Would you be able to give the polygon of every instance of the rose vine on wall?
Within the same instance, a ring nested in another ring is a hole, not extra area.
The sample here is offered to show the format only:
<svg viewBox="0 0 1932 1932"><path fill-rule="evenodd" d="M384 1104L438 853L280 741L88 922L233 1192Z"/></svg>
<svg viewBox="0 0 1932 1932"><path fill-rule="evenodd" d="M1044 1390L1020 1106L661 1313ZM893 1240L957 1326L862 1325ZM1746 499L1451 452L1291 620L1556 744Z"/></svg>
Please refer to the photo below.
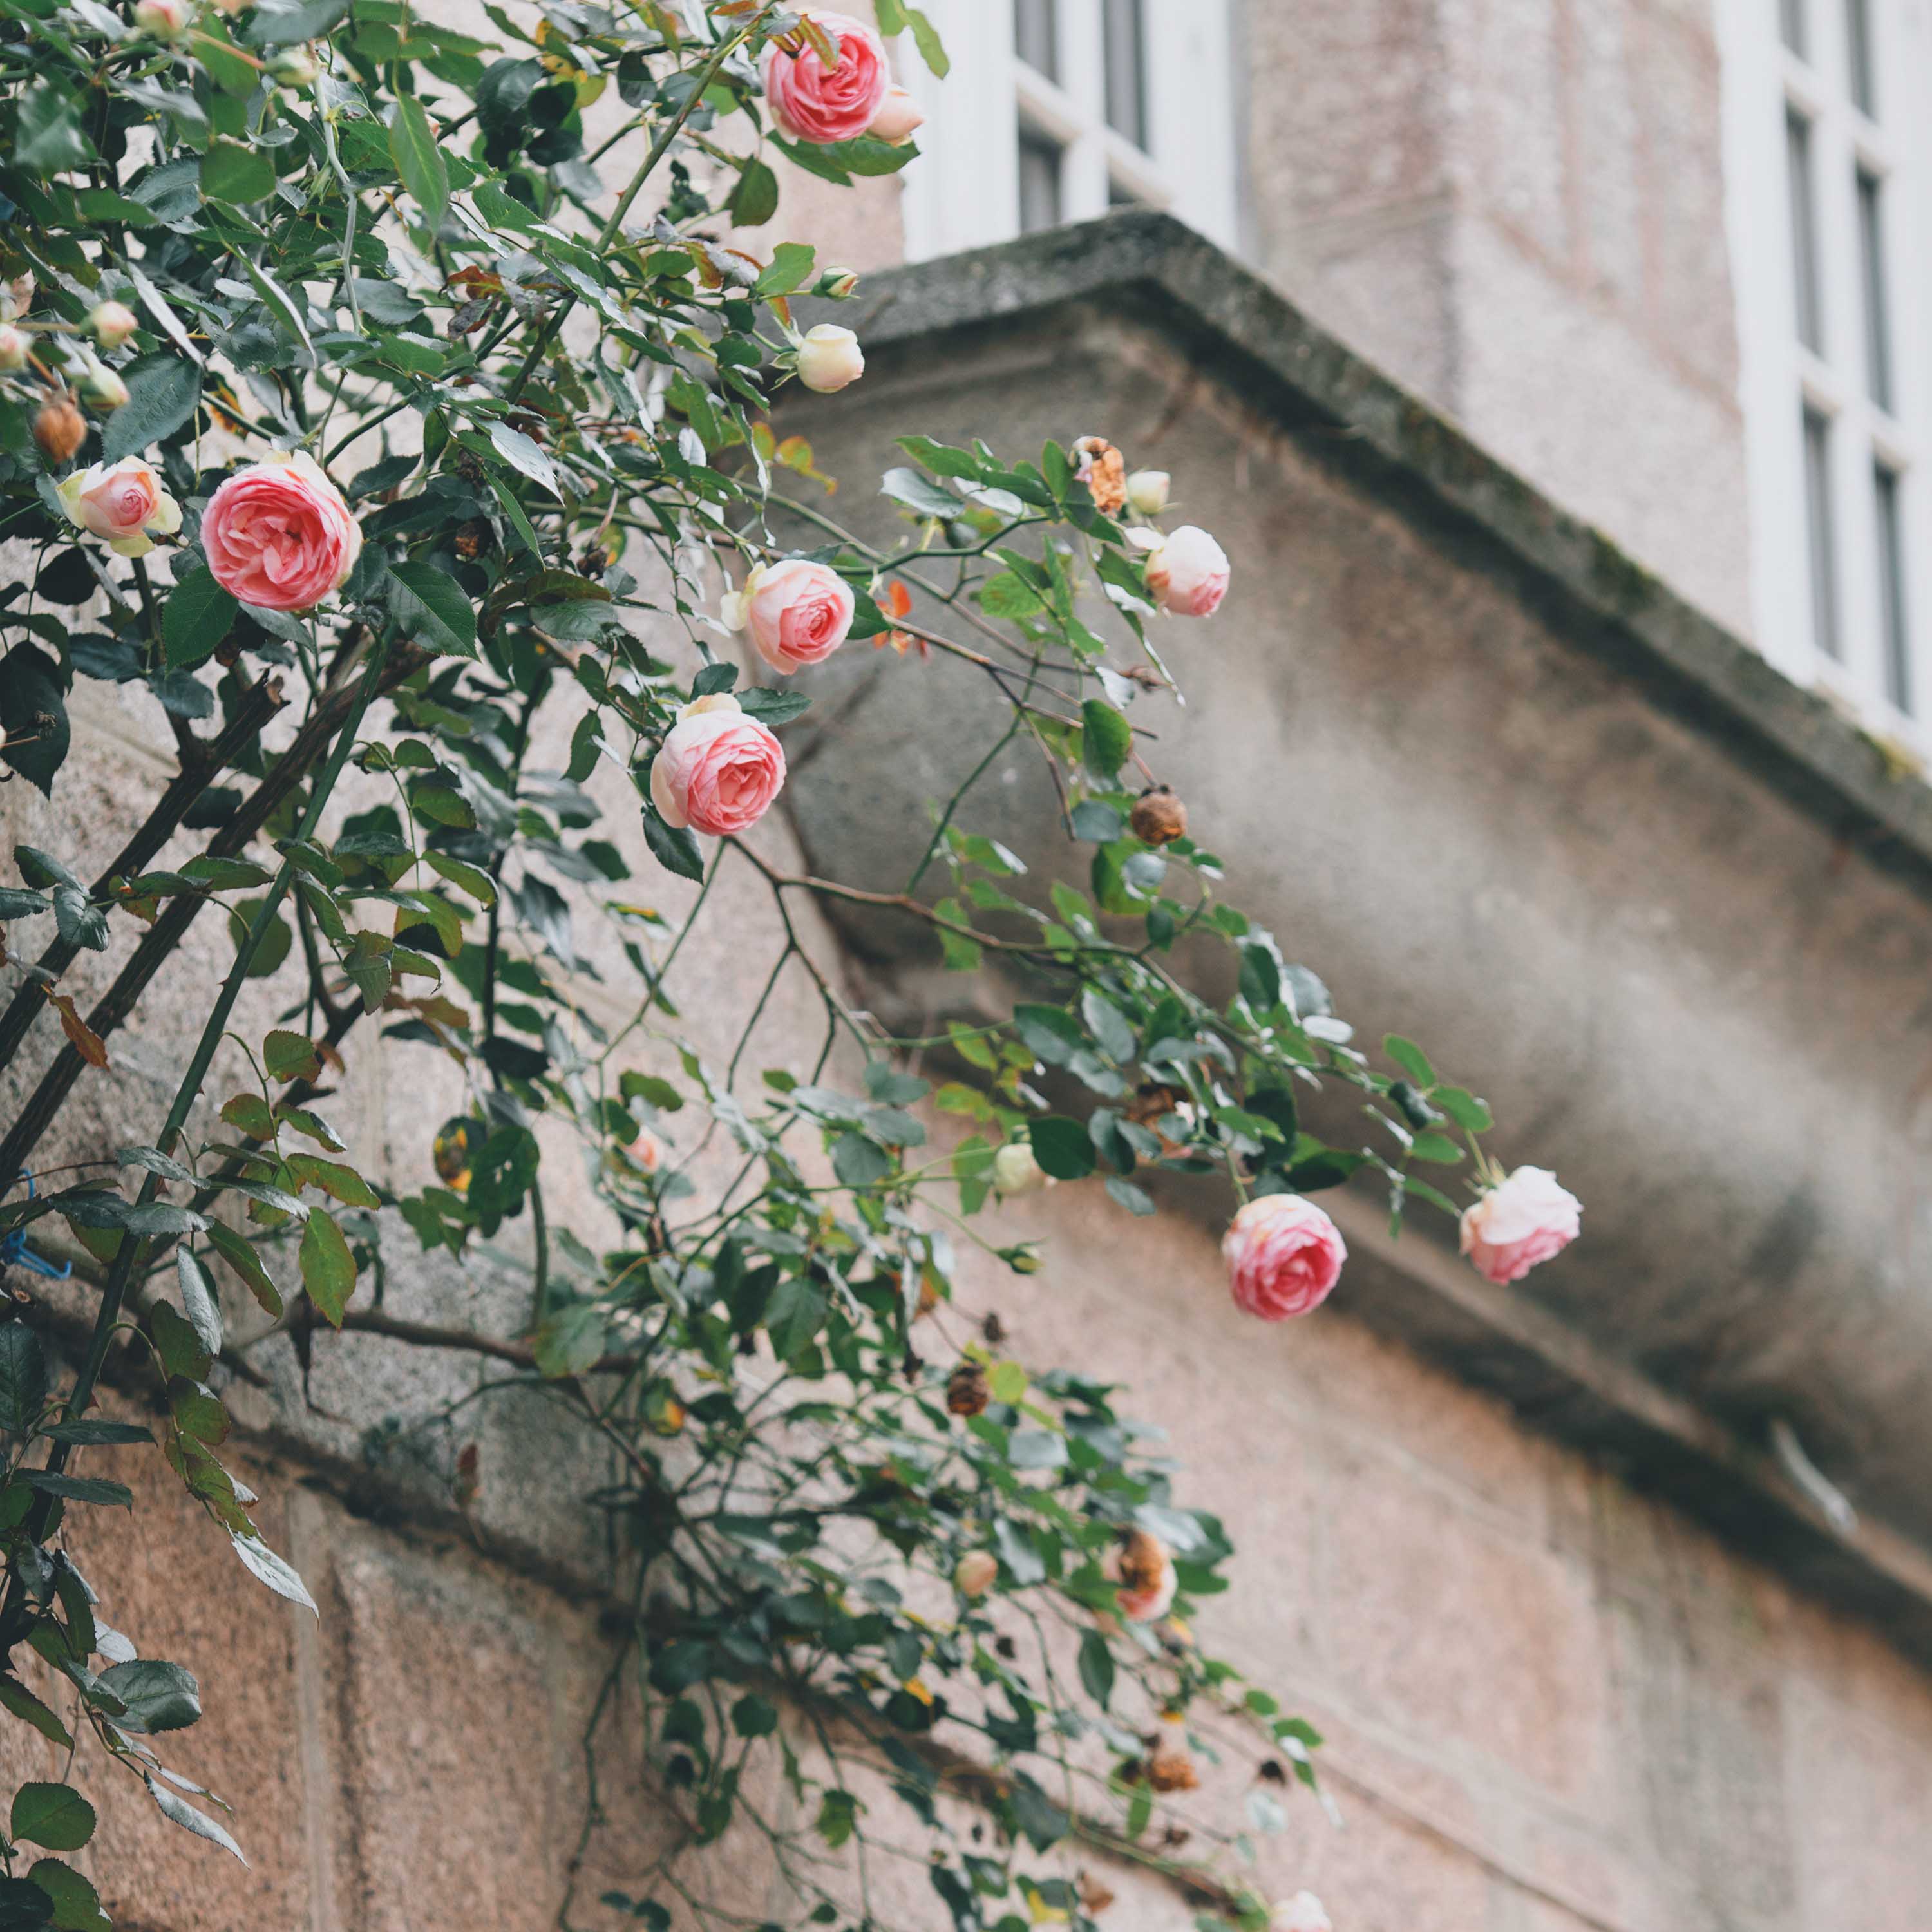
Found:
<svg viewBox="0 0 1932 1932"><path fill-rule="evenodd" d="M1480 1148L1489 1111L1401 1038L1364 1052L1318 979L1221 895L1222 868L1142 756L1144 712L1190 670L1188 626L1214 616L1232 569L1212 536L1169 515L1169 482L1093 436L1024 458L910 436L885 484L904 530L881 550L835 522L809 448L769 420L785 382L832 394L863 376L853 332L794 320L794 298L850 297L856 279L795 241L760 250L787 163L842 186L913 162L920 116L870 24L760 0L488 6L460 32L396 0L0 0L0 533L26 564L0 590L0 756L51 803L0 899L0 1062L18 1101L0 1127L0 1254L29 1284L63 1241L98 1306L77 1368L49 1346L29 1294L0 1330L1 1705L47 1740L62 1773L20 1786L0 1840L0 1926L98 1928L140 1875L80 1868L101 1785L124 1771L172 1820L238 1854L248 1822L166 1764L202 1687L105 1622L115 1580L83 1576L62 1534L72 1514L131 1504L86 1452L152 1442L254 1576L308 1605L220 1457L231 1424L218 1390L269 1335L354 1328L490 1358L493 1388L542 1387L622 1472L594 1498L625 1550L628 1627L598 1709L640 1698L644 1775L676 1827L622 1891L566 1898L560 1924L733 1924L700 1853L730 1830L758 1834L800 1924L868 1925L884 1862L911 1858L962 1932L1093 1920L1107 1899L1052 1856L1068 1841L1178 1870L1220 1919L1265 1924L1239 1855L1313 1772L1314 1732L1197 1639L1195 1613L1227 1584L1228 1538L1110 1385L1012 1360L996 1323L964 1332L952 1296L969 1250L1025 1276L1051 1264L1037 1244L1001 1239L996 1204L1055 1182L1103 1187L1123 1216L1154 1213L1143 1169L1220 1176L1237 1200L1223 1245L1236 1304L1268 1321L1317 1306L1342 1273L1342 1237L1312 1196L1360 1176L1454 1215L1473 1264L1506 1282L1576 1235L1578 1204L1539 1168L1504 1177ZM939 651L988 680L1004 716L905 880L807 876L754 832L784 788L784 729L809 709L814 666L869 644L913 677ZM915 925L954 968L1010 966L1030 997L914 1040L853 1009L804 912L844 902ZM76 680L128 688L177 770L91 880L59 786ZM455 1063L467 1100L394 1182L363 1174L322 1102L348 1058L383 1046ZM679 958L727 869L768 893L783 944L726 1059L705 1057L680 1025ZM161 1120L74 1165L35 1166L72 1096L110 1074L143 1002L206 1016ZM461 1258L514 1225L527 1258L527 1318L499 1336L398 1321L374 1292L399 1243ZM962 822L975 782L1010 746L1043 761L1091 884L1036 890L1012 853ZM698 887L681 919L642 910L589 786L601 774L627 786L652 862ZM804 974L824 1016L812 1076L746 1064L752 1034L786 972ZM581 1142L600 1219L572 1227L548 1214L538 1126ZM585 1005L584 917L612 922L633 1009L614 1028ZM180 946L198 919L226 915L233 958L214 992L187 983ZM1370 1123L1360 1145L1311 1132L1303 1103L1322 1087L1354 1089ZM877 0L878 26L945 72L930 25L902 0ZM1218 1833L1168 1815L1204 1779L1242 1801ZM232 1028L246 982L268 975L286 1007L262 1036ZM152 1424L104 1414L96 1397L109 1361L148 1405ZM553 718L569 724L567 769L533 770L530 747ZM1224 951L1233 996L1210 999L1187 962ZM1306 1894L1273 1910L1280 1932L1327 1925ZM74 968L92 952L112 976L85 1010Z"/></svg>

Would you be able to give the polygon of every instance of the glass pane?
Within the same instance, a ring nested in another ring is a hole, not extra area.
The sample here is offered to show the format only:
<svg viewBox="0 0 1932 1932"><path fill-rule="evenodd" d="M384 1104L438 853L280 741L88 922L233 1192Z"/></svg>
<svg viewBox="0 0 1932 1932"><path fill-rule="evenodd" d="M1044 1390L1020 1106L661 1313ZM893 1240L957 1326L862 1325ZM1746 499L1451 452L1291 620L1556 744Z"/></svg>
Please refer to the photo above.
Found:
<svg viewBox="0 0 1932 1932"><path fill-rule="evenodd" d="M1815 200L1811 157L1811 130L1809 122L1794 110L1787 110L1787 158L1798 333L1800 342L1815 352L1822 352L1822 338Z"/></svg>
<svg viewBox="0 0 1932 1932"><path fill-rule="evenodd" d="M1040 74L1057 82L1060 78L1057 0L1014 0L1016 49L1019 57Z"/></svg>
<svg viewBox="0 0 1932 1932"><path fill-rule="evenodd" d="M1808 406L1804 410L1803 424L1813 634L1814 646L1835 659L1841 656L1837 616L1838 602L1834 522L1832 511L1828 421Z"/></svg>
<svg viewBox="0 0 1932 1932"><path fill-rule="evenodd" d="M1103 12L1106 117L1109 125L1143 150L1148 148L1145 72L1145 33L1142 0L1103 0Z"/></svg>
<svg viewBox="0 0 1932 1932"><path fill-rule="evenodd" d="M1019 226L1024 234L1057 226L1062 219L1061 169L1063 150L1049 137L1023 126L1018 140Z"/></svg>
<svg viewBox="0 0 1932 1932"><path fill-rule="evenodd" d="M1909 646L1909 629L1900 522L1900 479L1897 473L1881 464L1875 470L1881 604L1888 690L1893 704L1909 715L1914 709Z"/></svg>
<svg viewBox="0 0 1932 1932"><path fill-rule="evenodd" d="M1893 408L1889 304L1882 221L1882 184L1879 178L1862 168L1858 172L1857 191L1866 328L1868 388L1873 400L1888 411Z"/></svg>
<svg viewBox="0 0 1932 1932"><path fill-rule="evenodd" d="M1804 0L1780 0L1780 20L1781 36L1786 47L1802 58L1806 50Z"/></svg>
<svg viewBox="0 0 1932 1932"><path fill-rule="evenodd" d="M1874 56L1870 0L1846 0L1849 62L1852 98L1861 110L1875 120L1877 112Z"/></svg>
<svg viewBox="0 0 1932 1932"><path fill-rule="evenodd" d="M1108 204L1110 209L1142 206L1140 198L1130 188L1110 177L1108 185Z"/></svg>

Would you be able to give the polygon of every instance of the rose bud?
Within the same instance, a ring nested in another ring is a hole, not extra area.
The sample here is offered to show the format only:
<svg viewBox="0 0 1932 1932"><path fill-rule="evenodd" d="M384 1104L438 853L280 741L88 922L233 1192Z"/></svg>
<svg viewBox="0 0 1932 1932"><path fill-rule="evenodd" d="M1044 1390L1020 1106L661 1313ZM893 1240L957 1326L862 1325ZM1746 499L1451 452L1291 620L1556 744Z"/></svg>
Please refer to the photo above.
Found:
<svg viewBox="0 0 1932 1932"><path fill-rule="evenodd" d="M969 1418L983 1414L990 1402L990 1386L984 1369L976 1362L968 1360L961 1362L950 1375L946 1391L947 1410L956 1415Z"/></svg>
<svg viewBox="0 0 1932 1932"><path fill-rule="evenodd" d="M308 46L281 50L270 58L266 64L268 76L282 85L298 88L311 86L320 74L320 65L312 50Z"/></svg>
<svg viewBox="0 0 1932 1932"><path fill-rule="evenodd" d="M1132 472L1126 479L1126 502L1137 515L1150 518L1160 515L1166 510L1169 500L1172 479L1169 472L1156 470L1141 470Z"/></svg>
<svg viewBox="0 0 1932 1932"><path fill-rule="evenodd" d="M138 0L133 16L135 26L145 32L160 38L173 39L186 34L190 24L190 14L188 0Z"/></svg>
<svg viewBox="0 0 1932 1932"><path fill-rule="evenodd" d="M1304 1890L1274 1906L1270 1918L1268 1932L1333 1932L1332 1924L1320 1900L1312 1892Z"/></svg>
<svg viewBox="0 0 1932 1932"><path fill-rule="evenodd" d="M1186 836L1188 821L1185 804L1168 786L1162 784L1148 788L1136 802L1130 814L1130 824L1134 836L1147 845L1158 847L1169 844Z"/></svg>
<svg viewBox="0 0 1932 1932"><path fill-rule="evenodd" d="M812 292L820 298L841 301L850 298L857 292L860 279L856 272L848 268L836 268L824 272Z"/></svg>
<svg viewBox="0 0 1932 1932"><path fill-rule="evenodd" d="M0 373L16 374L26 367L31 352L31 340L26 333L8 323L0 323Z"/></svg>
<svg viewBox="0 0 1932 1932"><path fill-rule="evenodd" d="M1190 1756L1181 1743L1163 1738L1144 1760L1148 1781L1156 1792L1166 1794L1197 1790L1200 1782L1197 1769Z"/></svg>
<svg viewBox="0 0 1932 1932"><path fill-rule="evenodd" d="M1112 515L1126 505L1127 493L1124 460L1118 449L1096 436L1080 437L1073 446L1072 452L1076 459L1076 478L1087 484L1096 507L1103 514Z"/></svg>
<svg viewBox="0 0 1932 1932"><path fill-rule="evenodd" d="M956 1566L952 1577L959 1593L971 1598L984 1594L998 1581L998 1566L997 1558L987 1551L973 1551L964 1556Z"/></svg>
<svg viewBox="0 0 1932 1932"><path fill-rule="evenodd" d="M70 398L64 395L50 399L36 412L32 427L34 441L48 460L57 464L68 461L80 447L87 434L86 422Z"/></svg>
<svg viewBox="0 0 1932 1932"><path fill-rule="evenodd" d="M30 272L24 272L0 287L0 321L12 321L25 314L32 306L36 289L35 276Z"/></svg>
<svg viewBox="0 0 1932 1932"><path fill-rule="evenodd" d="M132 557L143 556L152 549L154 536L172 536L180 530L181 510L152 467L140 458L128 457L112 465L100 464L70 476L58 486L58 494L70 522L108 542L115 554Z"/></svg>
<svg viewBox="0 0 1932 1932"><path fill-rule="evenodd" d="M1580 1234L1581 1202L1558 1184L1552 1172L1526 1165L1482 1196L1461 1216L1460 1249L1485 1278L1499 1286L1515 1282L1567 1246Z"/></svg>
<svg viewBox="0 0 1932 1932"><path fill-rule="evenodd" d="M1225 552L1210 535L1194 526L1185 526L1168 535L1144 528L1130 533L1130 539L1146 552L1145 575L1149 592L1154 602L1172 615L1196 618L1210 616L1220 607L1230 585L1231 567Z"/></svg>
<svg viewBox="0 0 1932 1932"><path fill-rule="evenodd" d="M136 333L139 326L138 318L127 305L117 301L107 301L98 304L88 315L86 326L103 350L111 351L118 348Z"/></svg>
<svg viewBox="0 0 1932 1932"><path fill-rule="evenodd" d="M244 603L287 612L313 609L340 587L355 566L362 542L359 526L335 485L307 452L278 453L230 476L214 491L203 514L200 536L211 571L220 584Z"/></svg>
<svg viewBox="0 0 1932 1932"><path fill-rule="evenodd" d="M836 67L827 68L819 52L800 36L789 37L791 46L774 41L763 56L763 81L772 116L783 130L795 139L815 145L836 144L866 134L884 108L892 85L885 46L873 28L844 13L811 8L801 10L804 17L830 34L838 43Z"/></svg>
<svg viewBox="0 0 1932 1932"><path fill-rule="evenodd" d="M1235 1216L1222 1243L1234 1299L1244 1312L1267 1321L1280 1321L1310 1312L1326 1299L1337 1281L1347 1253L1340 1232L1325 1212L1303 1197L1274 1193L1247 1202Z"/></svg>
<svg viewBox="0 0 1932 1932"><path fill-rule="evenodd" d="M818 324L807 333L796 350L799 378L806 388L820 393L836 393L859 379L865 372L865 360L858 339L852 330L836 325Z"/></svg>
<svg viewBox="0 0 1932 1932"><path fill-rule="evenodd" d="M1030 1142L1025 1140L1012 1140L1002 1145L994 1157L993 1168L994 1184L1001 1197L1012 1198L1036 1192L1052 1184L1052 1178L1040 1167Z"/></svg>
<svg viewBox="0 0 1932 1932"><path fill-rule="evenodd" d="M1138 1546L1131 1537L1126 1546L1114 1556L1113 1568L1119 1584L1117 1600L1120 1614L1133 1623L1157 1622L1170 1610L1178 1588L1178 1577L1169 1553L1159 1540L1144 1532L1135 1533L1145 1539L1144 1546Z"/></svg>
<svg viewBox="0 0 1932 1932"><path fill-rule="evenodd" d="M109 413L125 405L130 395L124 380L114 371L92 358L76 388L82 400L100 413Z"/></svg>
<svg viewBox="0 0 1932 1932"><path fill-rule="evenodd" d="M778 741L766 727L745 715L736 699L720 692L698 700L680 711L678 722L665 738L651 770L650 791L652 802L668 825L718 837L747 831L761 817L782 789L786 775L785 757Z"/></svg>
<svg viewBox="0 0 1932 1932"><path fill-rule="evenodd" d="M1118 1558L1119 1579L1124 1587L1138 1592L1157 1588L1161 1583L1168 1562L1168 1552L1159 1538L1142 1528L1131 1529L1120 1546Z"/></svg>
<svg viewBox="0 0 1932 1932"><path fill-rule="evenodd" d="M871 136L896 146L904 145L924 123L926 117L909 92L901 86L890 86L883 106L866 131Z"/></svg>
<svg viewBox="0 0 1932 1932"><path fill-rule="evenodd" d="M850 588L838 573L822 562L796 558L754 569L742 591L725 599L724 620L734 629L748 630L760 656L776 671L785 675L824 661L845 640L854 618L856 600Z"/></svg>

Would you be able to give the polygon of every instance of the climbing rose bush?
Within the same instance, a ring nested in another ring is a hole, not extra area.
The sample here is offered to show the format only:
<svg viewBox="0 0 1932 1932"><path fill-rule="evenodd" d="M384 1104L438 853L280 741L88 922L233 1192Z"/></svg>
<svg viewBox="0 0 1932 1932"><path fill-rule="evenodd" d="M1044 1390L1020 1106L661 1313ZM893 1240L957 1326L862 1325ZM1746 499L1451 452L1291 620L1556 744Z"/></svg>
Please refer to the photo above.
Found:
<svg viewBox="0 0 1932 1932"><path fill-rule="evenodd" d="M1070 1848L1173 1868L1215 1928L1321 1932L1328 1918L1306 1893L1272 1911L1248 1879L1248 1833L1285 1826L1268 1781L1318 1787L1316 1732L1210 1644L1234 1551L1214 1505L1090 1371L1020 1361L998 1317L962 1318L962 1270L1051 1293L1047 1224L1070 1192L1126 1228L1182 1183L1220 1188L1238 1308L1276 1322L1346 1293L1346 1244L1318 1196L1375 1190L1396 1230L1419 1203L1492 1280L1516 1280L1577 1234L1577 1203L1542 1168L1495 1167L1488 1106L1400 1035L1360 1043L1318 974L1228 897L1207 826L1156 769L1238 573L1211 532L1168 519L1171 479L1090 424L1044 424L1037 450L902 437L879 514L850 513L784 413L791 391L839 398L866 373L859 332L832 317L860 280L806 241L763 238L799 172L840 188L916 165L922 111L892 73L946 64L929 22L902 0L854 16L748 0L486 8L459 30L386 0L7 0L0 49L0 525L16 569L0 593L0 758L46 802L0 895L0 1255L14 1280L70 1275L94 1320L71 1360L30 1298L0 1322L0 1618L8 1717L59 1750L60 1775L20 1786L0 1852L0 1918L26 1929L152 1922L146 1864L88 1851L109 1780L226 1852L267 1822L172 1769L173 1736L224 1694L108 1622L134 1555L105 1529L133 1492L98 1469L102 1449L154 1447L208 1518L204 1555L315 1612L232 1473L225 1389L289 1334L306 1364L343 1329L423 1342L380 1304L388 1270L447 1280L488 1249L526 1291L502 1330L432 1329L434 1346L488 1360L476 1396L391 1418L466 1510L484 1498L474 1418L506 1390L538 1390L616 1473L554 1508L601 1514L630 1605L585 1749L629 1700L667 1848L594 1900L572 1882L560 1924L740 1927L704 1855L728 1833L766 1862L783 1924L870 1928L876 1861L910 1856L959 1932L1090 1931L1106 1888L1081 1882ZM784 835L785 736L859 648L882 676L984 678L1004 722L976 746L940 700L926 707L962 779L932 806L909 877L842 879L796 871ZM866 1010L806 912L850 905L896 921L960 980L936 1031L900 1037ZM110 828L69 771L80 684L111 684L177 769ZM380 1167L315 1105L362 1055L453 1108ZM1057 797L1044 876L972 824L976 779L1010 745L1040 762ZM763 903L775 956L745 1012L722 1012L716 963L747 954L746 898ZM804 986L814 1021L771 1065L761 1028L782 982ZM125 1029L153 1080L184 1015L193 1033L151 1120ZM102 1512L83 1578L67 1532ZM941 1786L991 1822L958 1836ZM587 1190L560 1212L555 1148ZM142 1420L100 1399L110 1361ZM532 1445L526 1478L581 1462Z"/></svg>

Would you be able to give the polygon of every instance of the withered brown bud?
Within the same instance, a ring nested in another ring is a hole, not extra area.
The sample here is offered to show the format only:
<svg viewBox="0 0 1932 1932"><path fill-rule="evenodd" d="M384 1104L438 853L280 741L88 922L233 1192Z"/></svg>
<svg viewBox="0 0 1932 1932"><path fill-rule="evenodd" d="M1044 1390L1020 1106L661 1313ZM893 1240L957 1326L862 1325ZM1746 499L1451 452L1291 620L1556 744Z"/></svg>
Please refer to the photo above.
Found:
<svg viewBox="0 0 1932 1932"><path fill-rule="evenodd" d="M970 1360L962 1362L951 1373L947 1384L946 1406L952 1414L963 1417L974 1417L985 1412L991 1399L987 1375L979 1364Z"/></svg>
<svg viewBox="0 0 1932 1932"><path fill-rule="evenodd" d="M1178 1744L1164 1742L1151 1752L1145 1761L1146 1779L1156 1792L1167 1793L1197 1790L1200 1781L1198 1771L1189 1753Z"/></svg>
<svg viewBox="0 0 1932 1932"><path fill-rule="evenodd" d="M994 1310L986 1314L982 1325L984 1338L990 1346L998 1346L1006 1341L1007 1332L1001 1316Z"/></svg>
<svg viewBox="0 0 1932 1932"><path fill-rule="evenodd" d="M1148 1083L1141 1085L1124 1111L1127 1119L1136 1124L1150 1127L1182 1105L1184 1096L1178 1089L1159 1083Z"/></svg>
<svg viewBox="0 0 1932 1932"><path fill-rule="evenodd" d="M1126 506L1127 500L1127 478L1122 452L1100 436L1082 436L1073 446L1072 453L1077 460L1078 476L1087 484L1097 509L1111 516Z"/></svg>
<svg viewBox="0 0 1932 1932"><path fill-rule="evenodd" d="M1183 800L1165 784L1150 787L1142 793L1131 811L1130 822L1132 831L1144 844L1162 847L1187 835L1188 814Z"/></svg>
<svg viewBox="0 0 1932 1932"><path fill-rule="evenodd" d="M459 448L453 459L453 466L458 473L469 482L481 484L484 479L487 473L482 460L466 447Z"/></svg>
<svg viewBox="0 0 1932 1932"><path fill-rule="evenodd" d="M459 526L453 537L453 548L459 559L466 561L476 560L486 546L490 534L488 525L480 519L472 519Z"/></svg>
<svg viewBox="0 0 1932 1932"><path fill-rule="evenodd" d="M1077 1887L1082 1909L1090 1916L1096 1917L1106 1910L1115 1900L1115 1894L1100 1880L1083 1868L1078 1874Z"/></svg>
<svg viewBox="0 0 1932 1932"><path fill-rule="evenodd" d="M1143 1529L1136 1528L1129 1533L1122 1544L1118 1565L1120 1582L1123 1588L1136 1593L1158 1590L1165 1581L1168 1556L1160 1539Z"/></svg>
<svg viewBox="0 0 1932 1932"><path fill-rule="evenodd" d="M70 398L64 394L50 398L36 412L32 424L34 440L49 461L61 464L71 459L86 437L86 422Z"/></svg>

